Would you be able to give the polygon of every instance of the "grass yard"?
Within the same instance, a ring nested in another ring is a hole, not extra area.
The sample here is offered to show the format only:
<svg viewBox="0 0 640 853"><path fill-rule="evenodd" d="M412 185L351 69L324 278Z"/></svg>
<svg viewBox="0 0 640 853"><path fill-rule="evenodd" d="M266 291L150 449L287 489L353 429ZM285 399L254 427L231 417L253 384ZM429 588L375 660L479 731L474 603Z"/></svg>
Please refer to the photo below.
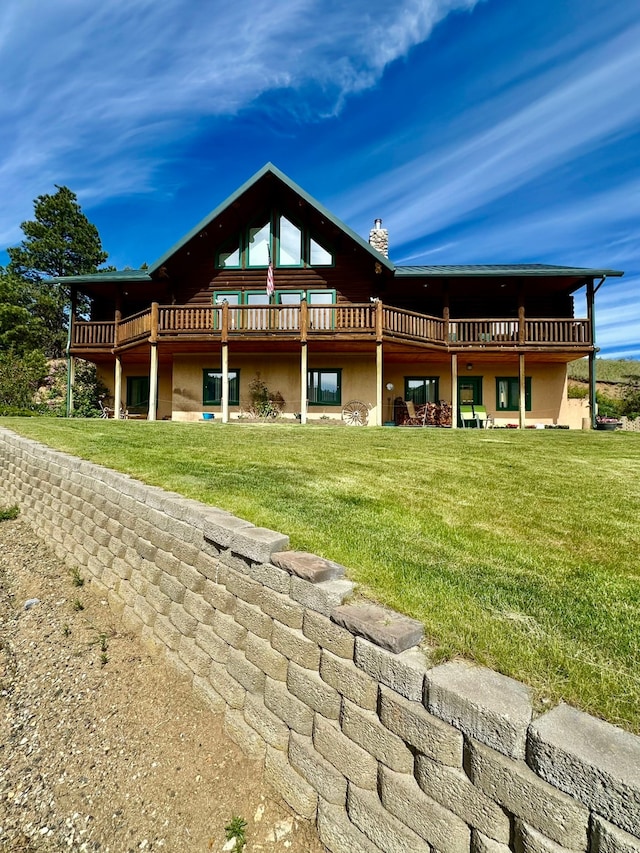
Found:
<svg viewBox="0 0 640 853"><path fill-rule="evenodd" d="M37 419L0 419L1 424L50 445L233 512L254 523L288 533L293 548L309 550L343 563L368 595L423 621L436 660L465 655L532 685L542 706L562 699L635 732L640 732L640 435L629 433L490 430L348 429L323 425L197 424Z"/></svg>

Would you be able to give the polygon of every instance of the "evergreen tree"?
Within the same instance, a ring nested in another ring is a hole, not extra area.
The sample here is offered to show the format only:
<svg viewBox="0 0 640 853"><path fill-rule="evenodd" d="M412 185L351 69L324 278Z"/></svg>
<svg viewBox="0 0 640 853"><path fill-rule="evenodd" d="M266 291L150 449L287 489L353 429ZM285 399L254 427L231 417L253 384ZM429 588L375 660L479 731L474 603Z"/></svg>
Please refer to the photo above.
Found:
<svg viewBox="0 0 640 853"><path fill-rule="evenodd" d="M65 350L69 293L69 289L51 280L60 277L95 273L108 256L103 250L98 230L83 214L75 194L67 187L56 185L57 192L50 195L41 195L34 202L35 220L22 222L21 228L25 236L20 246L8 249L10 260L8 272L23 279L33 313L41 322L41 346L49 357L60 357Z"/></svg>
<svg viewBox="0 0 640 853"><path fill-rule="evenodd" d="M34 202L35 219L20 224L25 237L20 246L8 249L11 270L28 279L35 281L50 278L95 273L108 256L103 250L98 231L82 212L75 195L68 187L56 185L57 191L54 195L41 195Z"/></svg>

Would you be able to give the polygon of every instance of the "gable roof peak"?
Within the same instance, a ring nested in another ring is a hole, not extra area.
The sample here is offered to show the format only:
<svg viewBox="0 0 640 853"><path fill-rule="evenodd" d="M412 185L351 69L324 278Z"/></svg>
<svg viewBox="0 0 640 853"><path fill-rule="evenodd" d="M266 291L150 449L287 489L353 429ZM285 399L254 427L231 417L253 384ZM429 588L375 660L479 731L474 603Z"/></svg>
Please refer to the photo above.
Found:
<svg viewBox="0 0 640 853"><path fill-rule="evenodd" d="M149 266L149 273L153 273L168 262L172 256L226 210L231 205L266 175L271 174L312 207L322 216L332 223L348 237L362 248L380 263L392 272L395 268L394 264L373 248L370 244L310 195L270 161L269 161L253 175L159 258Z"/></svg>

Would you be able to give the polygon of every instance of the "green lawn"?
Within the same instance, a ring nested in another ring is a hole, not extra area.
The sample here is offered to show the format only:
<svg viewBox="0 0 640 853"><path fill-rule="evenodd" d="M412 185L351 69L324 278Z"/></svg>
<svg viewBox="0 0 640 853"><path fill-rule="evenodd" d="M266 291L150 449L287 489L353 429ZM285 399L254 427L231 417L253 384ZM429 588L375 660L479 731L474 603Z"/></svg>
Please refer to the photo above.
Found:
<svg viewBox="0 0 640 853"><path fill-rule="evenodd" d="M542 704L562 699L640 733L640 435L629 433L543 431L382 429L300 425L200 424L32 419L0 419L3 425L64 450L129 473L138 478L227 509L257 524L288 533L293 548L310 550L343 563L368 595L421 620L435 649L435 661L462 654L533 685Z"/></svg>

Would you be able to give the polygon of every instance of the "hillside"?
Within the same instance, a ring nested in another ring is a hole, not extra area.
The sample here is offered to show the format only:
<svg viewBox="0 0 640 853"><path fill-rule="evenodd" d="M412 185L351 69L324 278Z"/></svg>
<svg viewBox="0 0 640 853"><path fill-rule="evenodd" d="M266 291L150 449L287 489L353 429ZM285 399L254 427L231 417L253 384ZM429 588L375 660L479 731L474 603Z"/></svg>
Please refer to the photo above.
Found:
<svg viewBox="0 0 640 853"><path fill-rule="evenodd" d="M611 383L623 383L629 375L640 375L640 360L634 360L628 359L620 360L596 358L596 378L598 382ZM568 364L568 378L579 381L588 381L588 359L581 359Z"/></svg>

